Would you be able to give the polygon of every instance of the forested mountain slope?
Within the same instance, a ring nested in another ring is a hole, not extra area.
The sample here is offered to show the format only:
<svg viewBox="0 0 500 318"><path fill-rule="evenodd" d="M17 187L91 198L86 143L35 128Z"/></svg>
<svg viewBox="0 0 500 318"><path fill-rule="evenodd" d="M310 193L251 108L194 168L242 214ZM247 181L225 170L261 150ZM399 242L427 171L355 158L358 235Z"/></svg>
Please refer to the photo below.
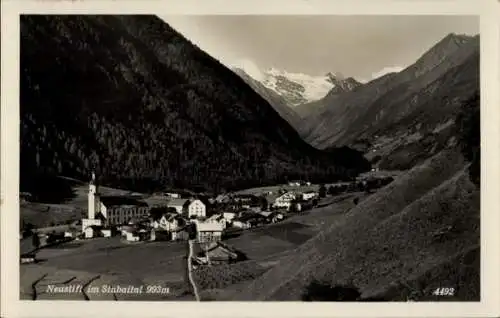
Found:
<svg viewBox="0 0 500 318"><path fill-rule="evenodd" d="M96 169L102 183L144 191L168 186L187 187L198 185L206 188L239 187L293 178L329 179L351 175L368 167L365 161L361 167L347 167L337 164L338 157L320 151L306 144L294 129L261 97L234 73L196 47L158 17L145 15L133 16L70 16L32 16L22 15L21 20L21 51L20 55L21 101L21 188L32 188L36 175L62 175L86 179L92 169Z"/></svg>

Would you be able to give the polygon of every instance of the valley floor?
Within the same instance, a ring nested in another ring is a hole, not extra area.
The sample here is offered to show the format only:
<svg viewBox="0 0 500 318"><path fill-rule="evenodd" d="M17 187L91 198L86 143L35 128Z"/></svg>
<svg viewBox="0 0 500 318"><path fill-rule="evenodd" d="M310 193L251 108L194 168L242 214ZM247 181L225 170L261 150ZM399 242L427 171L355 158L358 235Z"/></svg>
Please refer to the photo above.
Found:
<svg viewBox="0 0 500 318"><path fill-rule="evenodd" d="M466 164L456 152L444 152L432 158L422 165L400 175L390 184L371 194L364 192L346 193L322 198L317 207L307 211L290 214L284 221L233 233L222 242L247 256L247 260L229 264L198 267L191 272L202 301L221 300L300 300L305 289L311 281L318 280L331 284L354 283L364 299L393 301L424 300L442 301L459 300L479 301L479 190L468 178ZM42 260L39 264L21 265L21 299L53 299L196 300L187 273L188 242L149 242L126 244L114 237L69 242L55 247L41 249L36 256ZM168 288L169 294L159 294L81 293L58 295L47 293L48 285L66 286L72 284L91 286L115 285L153 286ZM447 297L431 294L440 287L454 289L455 295Z"/></svg>
<svg viewBox="0 0 500 318"><path fill-rule="evenodd" d="M153 242L125 243L118 237L74 241L40 249L37 253L38 264L24 264L20 266L20 297L24 300L44 299L89 300L194 300L194 295L187 273L188 242ZM201 300L208 300L222 288L227 288L229 292L243 281L255 278L266 270L278 264L281 257L320 232L327 226L354 205L353 198L366 196L363 192L323 198L320 205L323 207L296 214L279 223L243 231L223 242L246 254L249 260L234 264L193 270L195 281L201 292ZM136 294L102 292L105 285L126 287L157 286L159 291L168 287L168 294L148 293ZM67 293L55 293L50 290L55 286L83 286L83 290ZM93 287L97 287L100 292L87 292Z"/></svg>

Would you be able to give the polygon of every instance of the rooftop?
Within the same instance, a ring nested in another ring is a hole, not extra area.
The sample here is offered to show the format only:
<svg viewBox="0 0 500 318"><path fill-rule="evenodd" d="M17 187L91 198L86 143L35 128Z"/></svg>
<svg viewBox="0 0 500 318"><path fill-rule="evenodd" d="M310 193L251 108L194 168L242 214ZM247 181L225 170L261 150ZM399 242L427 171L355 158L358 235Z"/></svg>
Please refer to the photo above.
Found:
<svg viewBox="0 0 500 318"><path fill-rule="evenodd" d="M223 227L220 223L216 222L198 222L196 223L197 231L200 232L216 232L223 231Z"/></svg>
<svg viewBox="0 0 500 318"><path fill-rule="evenodd" d="M181 206L181 207L185 205L190 200L186 199L173 199L169 201L168 206Z"/></svg>
<svg viewBox="0 0 500 318"><path fill-rule="evenodd" d="M118 206L135 207L147 207L148 205L147 203L141 200L139 200L139 198L135 196L102 196L101 195L100 200L106 207Z"/></svg>

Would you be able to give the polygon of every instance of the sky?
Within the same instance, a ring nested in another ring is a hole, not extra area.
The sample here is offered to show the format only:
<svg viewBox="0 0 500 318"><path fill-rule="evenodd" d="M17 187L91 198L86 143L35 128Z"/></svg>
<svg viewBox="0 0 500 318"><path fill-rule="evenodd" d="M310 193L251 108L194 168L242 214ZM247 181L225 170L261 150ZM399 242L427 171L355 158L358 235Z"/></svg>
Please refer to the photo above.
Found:
<svg viewBox="0 0 500 318"><path fill-rule="evenodd" d="M314 75L323 75L329 72L352 76L359 80L366 81L390 71L397 71L411 64L436 43L450 33L475 35L479 33L479 20L477 16L435 15L407 15L403 16L385 15L372 16L296 15L192 15L162 15L161 18L195 44L227 66L235 67L245 64L247 68L255 67L261 71L272 67L290 72Z"/></svg>

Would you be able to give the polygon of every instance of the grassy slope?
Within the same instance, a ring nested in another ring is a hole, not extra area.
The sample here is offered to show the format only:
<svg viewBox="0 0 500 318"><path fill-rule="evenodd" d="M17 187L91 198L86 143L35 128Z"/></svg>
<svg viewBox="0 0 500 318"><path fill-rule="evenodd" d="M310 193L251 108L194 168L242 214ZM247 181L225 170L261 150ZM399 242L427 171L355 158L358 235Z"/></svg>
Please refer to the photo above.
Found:
<svg viewBox="0 0 500 318"><path fill-rule="evenodd" d="M362 202L343 218L336 220L329 229L297 248L295 252L281 261L279 265L267 272L234 297L237 300L299 300L304 287L314 278L333 283L353 283L360 288L364 296L383 293L385 288L392 288L393 299L398 299L397 292L402 290L390 284L403 280L412 280L430 272L458 280L460 271L466 268L460 264L455 264L455 270L445 271L446 263L476 249L479 243L479 193L469 180L467 174L463 172L465 164L461 156L453 151L447 151L439 154L409 172ZM454 229L441 241L434 240L431 233L447 225L453 225ZM468 283L472 282L480 269L476 267L466 278ZM477 298L478 293L470 292L461 299ZM443 282L435 279L434 284ZM473 284L474 289L478 290L477 284Z"/></svg>

